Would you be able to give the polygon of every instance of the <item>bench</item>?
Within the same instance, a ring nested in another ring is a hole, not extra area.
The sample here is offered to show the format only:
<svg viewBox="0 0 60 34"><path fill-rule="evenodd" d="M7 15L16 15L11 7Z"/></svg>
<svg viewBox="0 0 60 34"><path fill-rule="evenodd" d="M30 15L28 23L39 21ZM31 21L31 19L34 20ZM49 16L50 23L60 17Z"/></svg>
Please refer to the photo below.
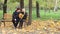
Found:
<svg viewBox="0 0 60 34"><path fill-rule="evenodd" d="M5 22L12 22L12 14L10 14L6 13L5 15L4 13L4 19L0 20L0 27L2 22L3 22L5 27Z"/></svg>

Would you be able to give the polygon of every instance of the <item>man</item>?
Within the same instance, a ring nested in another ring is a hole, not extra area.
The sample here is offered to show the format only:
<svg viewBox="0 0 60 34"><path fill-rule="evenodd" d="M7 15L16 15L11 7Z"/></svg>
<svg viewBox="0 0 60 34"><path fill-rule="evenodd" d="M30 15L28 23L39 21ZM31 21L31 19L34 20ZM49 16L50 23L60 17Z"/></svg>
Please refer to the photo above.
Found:
<svg viewBox="0 0 60 34"><path fill-rule="evenodd" d="M20 8L16 8L18 9L13 13L12 20L14 27L17 28L18 23L20 19L19 20L19 15L18 17L20 10Z"/></svg>
<svg viewBox="0 0 60 34"><path fill-rule="evenodd" d="M20 18L20 24L19 24L19 28L22 28L23 25L23 22L25 22L27 18L27 12L26 13L24 8L22 9L22 12L21 11L19 17ZM21 16L22 13L22 16ZM21 18L22 17L22 18Z"/></svg>

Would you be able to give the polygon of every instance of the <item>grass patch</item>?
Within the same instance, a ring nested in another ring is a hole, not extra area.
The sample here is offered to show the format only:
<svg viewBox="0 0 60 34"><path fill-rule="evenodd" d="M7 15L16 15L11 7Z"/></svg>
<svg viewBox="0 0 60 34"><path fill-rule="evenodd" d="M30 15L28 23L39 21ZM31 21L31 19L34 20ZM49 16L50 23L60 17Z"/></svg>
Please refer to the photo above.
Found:
<svg viewBox="0 0 60 34"><path fill-rule="evenodd" d="M40 10L40 16L42 17L38 18L36 16L36 11L37 10L33 9L32 14L32 19L35 20L39 19L42 20L55 19L53 20L57 19L56 20L60 19L60 10L58 10L57 12L53 12L51 9L50 14L48 10L45 14L44 10ZM0 10L0 19L1 19L3 15L3 11ZM11 14L15 11L13 9L12 11L8 11L9 14ZM27 11L26 9L27 13L29 13L28 10Z"/></svg>
<svg viewBox="0 0 60 34"><path fill-rule="evenodd" d="M4 11L0 10L0 20L3 16L3 12Z"/></svg>

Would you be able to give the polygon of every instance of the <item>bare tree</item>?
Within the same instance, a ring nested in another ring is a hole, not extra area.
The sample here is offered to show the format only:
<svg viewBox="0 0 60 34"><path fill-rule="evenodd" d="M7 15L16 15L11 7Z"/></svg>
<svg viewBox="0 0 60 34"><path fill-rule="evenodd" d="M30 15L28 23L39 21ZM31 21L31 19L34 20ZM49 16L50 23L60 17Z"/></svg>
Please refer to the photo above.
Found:
<svg viewBox="0 0 60 34"><path fill-rule="evenodd" d="M21 12L23 7L24 9L24 0L20 0L20 4Z"/></svg>
<svg viewBox="0 0 60 34"><path fill-rule="evenodd" d="M46 3L44 8L45 12L46 15L47 9L47 5L48 7L47 2L47 0L43 1Z"/></svg>
<svg viewBox="0 0 60 34"><path fill-rule="evenodd" d="M55 3L54 12L58 10L57 9L58 0L55 0Z"/></svg>
<svg viewBox="0 0 60 34"><path fill-rule="evenodd" d="M7 13L7 0L4 0L3 9L3 20L4 18L4 14ZM4 21L4 25L5 27L5 23Z"/></svg>
<svg viewBox="0 0 60 34"><path fill-rule="evenodd" d="M0 2L0 10L2 10L3 4L4 3Z"/></svg>
<svg viewBox="0 0 60 34"><path fill-rule="evenodd" d="M7 0L4 0L3 9L3 14L6 13L7 13Z"/></svg>
<svg viewBox="0 0 60 34"><path fill-rule="evenodd" d="M40 17L39 6L39 4L37 0L36 3L36 14L38 18Z"/></svg>
<svg viewBox="0 0 60 34"><path fill-rule="evenodd" d="M32 19L32 0L29 0L29 16L28 25L31 25Z"/></svg>

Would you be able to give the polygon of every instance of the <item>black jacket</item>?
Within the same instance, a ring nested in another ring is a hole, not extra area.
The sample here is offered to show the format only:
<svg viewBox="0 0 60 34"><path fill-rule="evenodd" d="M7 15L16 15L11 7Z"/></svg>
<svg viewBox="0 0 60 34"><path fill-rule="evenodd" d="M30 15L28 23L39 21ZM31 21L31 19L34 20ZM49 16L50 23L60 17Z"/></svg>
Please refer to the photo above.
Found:
<svg viewBox="0 0 60 34"><path fill-rule="evenodd" d="M15 11L12 16L12 19L19 19L18 15L20 15L18 14L20 13Z"/></svg>

